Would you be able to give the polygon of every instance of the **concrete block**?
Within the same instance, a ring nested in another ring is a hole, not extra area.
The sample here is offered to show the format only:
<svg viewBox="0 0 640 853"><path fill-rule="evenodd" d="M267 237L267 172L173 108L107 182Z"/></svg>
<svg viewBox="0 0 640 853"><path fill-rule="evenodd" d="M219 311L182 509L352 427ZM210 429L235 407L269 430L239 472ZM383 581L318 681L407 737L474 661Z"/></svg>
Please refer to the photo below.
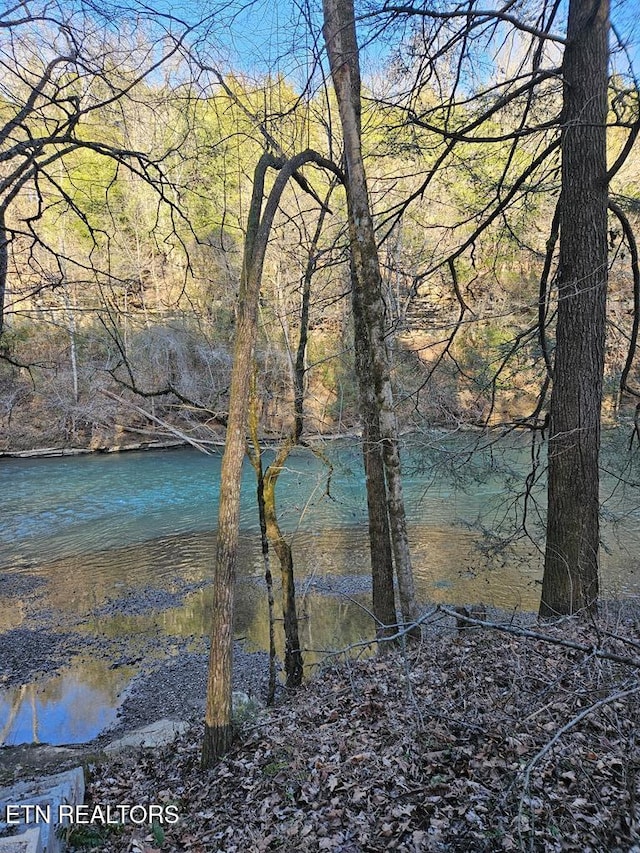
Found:
<svg viewBox="0 0 640 853"><path fill-rule="evenodd" d="M8 828L7 817L17 820L19 824L37 829L41 839L41 849L47 853L61 853L62 844L56 833L56 829L59 824L59 806L64 804L77 805L84 803L84 774L81 767L32 781L16 783L0 790L0 830ZM6 839L21 839L20 834Z"/></svg>
<svg viewBox="0 0 640 853"><path fill-rule="evenodd" d="M43 853L41 831L39 826L34 826L17 835L0 838L0 853Z"/></svg>

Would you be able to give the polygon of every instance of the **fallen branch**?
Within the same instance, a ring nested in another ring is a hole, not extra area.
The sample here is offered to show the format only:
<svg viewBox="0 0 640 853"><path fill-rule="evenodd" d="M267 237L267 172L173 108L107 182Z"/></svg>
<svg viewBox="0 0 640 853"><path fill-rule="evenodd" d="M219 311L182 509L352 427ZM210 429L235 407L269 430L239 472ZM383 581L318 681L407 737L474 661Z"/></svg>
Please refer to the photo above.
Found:
<svg viewBox="0 0 640 853"><path fill-rule="evenodd" d="M129 408L137 412L153 422L156 423L172 435L187 443L205 454L210 454L211 450L205 446L205 443L197 440L173 426L166 421L150 413L132 402L105 389L101 389L100 393Z"/></svg>
<svg viewBox="0 0 640 853"><path fill-rule="evenodd" d="M533 639L576 650L595 657L636 668L640 668L640 658L621 655L606 651L595 645L589 645L539 632L526 629L513 625L507 625L463 615L459 612L441 605L439 605L436 610L454 618L459 621L525 638Z"/></svg>

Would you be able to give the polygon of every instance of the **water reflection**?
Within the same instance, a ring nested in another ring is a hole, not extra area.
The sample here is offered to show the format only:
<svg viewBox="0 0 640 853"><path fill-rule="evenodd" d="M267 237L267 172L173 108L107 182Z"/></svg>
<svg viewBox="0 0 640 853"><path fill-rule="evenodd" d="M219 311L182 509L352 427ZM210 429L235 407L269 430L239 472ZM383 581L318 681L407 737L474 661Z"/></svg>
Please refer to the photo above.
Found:
<svg viewBox="0 0 640 853"><path fill-rule="evenodd" d="M0 539L0 577L9 579L8 586L0 585L0 632L40 623L81 633L89 643L100 637L107 643L104 659L75 656L63 673L0 691L0 731L10 743L35 740L59 743L87 740L114 718L120 693L136 669L126 665L109 668L114 655L126 657L134 645L142 655L154 648L166 655L208 636L210 620L210 582L215 541L213 527L220 461L187 450L169 453L0 462L0 487L8 498ZM486 553L477 545L482 536L461 520L489 526L518 512L515 502L505 504L509 483L522 478L524 450L516 445L497 460L454 462L434 477L434 466L423 456L408 454L412 474L406 481L409 529L418 595L425 601L449 603L482 602L508 609L537 610L542 569L540 553L525 539L501 554ZM309 650L337 649L371 636L372 624L366 610L371 596L363 590L370 575L363 479L358 449L348 444L331 448L335 467L329 496L326 492L326 471L312 454L294 454L279 486L283 529L288 529L296 567L302 643ZM264 649L268 644L267 610L251 471L244 478L235 631L251 648ZM604 594L640 597L640 577L634 570L639 547L637 502L608 505L619 521L604 528L608 547L602 554ZM343 577L342 595L324 595L319 592L335 577ZM309 664L321 657L318 651L305 654ZM461 477L473 488L459 491ZM175 597L161 607L162 593Z"/></svg>
<svg viewBox="0 0 640 853"><path fill-rule="evenodd" d="M115 720L120 694L132 677L134 670L130 668L110 669L107 662L89 662L85 660L72 660L66 670L58 675L0 691L0 744L41 743L79 743L89 740Z"/></svg>

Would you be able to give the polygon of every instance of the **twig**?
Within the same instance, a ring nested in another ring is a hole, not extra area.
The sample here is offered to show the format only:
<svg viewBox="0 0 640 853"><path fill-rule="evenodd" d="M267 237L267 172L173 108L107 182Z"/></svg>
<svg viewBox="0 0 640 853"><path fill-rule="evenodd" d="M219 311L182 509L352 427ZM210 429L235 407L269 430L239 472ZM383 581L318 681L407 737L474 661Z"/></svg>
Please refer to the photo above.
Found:
<svg viewBox="0 0 640 853"><path fill-rule="evenodd" d="M519 800L518 817L518 832L520 828L525 796L529 788L531 773L536 766L561 738L565 734L596 710L611 703L640 692L640 684L630 689L611 694L597 701L583 710L555 732L553 736L526 765L524 769L522 793Z"/></svg>

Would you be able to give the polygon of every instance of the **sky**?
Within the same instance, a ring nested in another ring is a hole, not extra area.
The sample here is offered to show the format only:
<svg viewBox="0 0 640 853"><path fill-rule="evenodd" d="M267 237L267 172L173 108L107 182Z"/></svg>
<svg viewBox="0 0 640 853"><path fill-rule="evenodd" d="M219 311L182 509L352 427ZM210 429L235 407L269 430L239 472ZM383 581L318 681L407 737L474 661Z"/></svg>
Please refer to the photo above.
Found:
<svg viewBox="0 0 640 853"><path fill-rule="evenodd" d="M160 26L169 26L169 15L191 25L203 20L192 36L201 38L201 49L212 63L216 63L221 71L233 70L257 78L267 73L284 75L299 89L314 66L314 58L322 55L322 0L189 0L57 0L61 8L70 10L93 4L98 12L111 16L114 27L119 26L127 11L135 11L148 19L157 14L167 16ZM635 66L640 77L640 17L638 13L638 0L611 0L613 64L615 71L627 74L630 60ZM364 76L375 76L391 57L399 39L398 30L381 28L374 41L367 41L368 33L365 23L359 24L359 42L363 47L361 61ZM13 4L8 0L0 0L0 16L7 15ZM503 0L487 0L481 4L483 8L500 7ZM531 3L530 16L533 21L538 5L536 0L521 0ZM618 48L618 35L625 42L625 51ZM31 0L34 9L45 0ZM365 7L356 3L356 14ZM309 31L308 18L312 21L313 32ZM172 29L179 31L181 26L175 25Z"/></svg>
<svg viewBox="0 0 640 853"><path fill-rule="evenodd" d="M220 60L249 75L259 77L267 72L284 74L295 84L301 84L307 78L315 56L322 52L321 26L322 22L322 0L273 0L240 0L230 3L226 0L152 0L154 7L192 20L199 16L213 15L211 33L216 44L215 48ZM611 38L613 70L627 74L630 60L636 68L636 76L640 77L640 23L638 0L611 0L612 33ZM373 75L388 61L397 45L398 33L381 31L375 41L367 44L364 25L359 25L359 41L364 47L361 59L364 76ZM503 3L496 0L481 3L483 8L501 7ZM315 36L310 33L305 19L311 16ZM621 50L618 45L618 35L624 42L627 49ZM567 16L561 13L559 20L564 22ZM314 46L314 37L321 41Z"/></svg>

